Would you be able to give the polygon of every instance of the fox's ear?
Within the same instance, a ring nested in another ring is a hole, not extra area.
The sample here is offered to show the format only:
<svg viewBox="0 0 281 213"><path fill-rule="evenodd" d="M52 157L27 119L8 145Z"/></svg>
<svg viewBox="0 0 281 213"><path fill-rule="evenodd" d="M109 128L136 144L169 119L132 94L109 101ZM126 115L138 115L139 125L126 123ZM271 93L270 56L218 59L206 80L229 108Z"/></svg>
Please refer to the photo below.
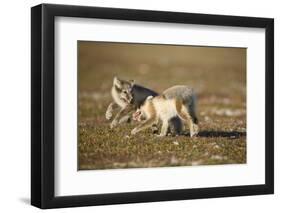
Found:
<svg viewBox="0 0 281 213"><path fill-rule="evenodd" d="M121 88L121 81L115 76L113 80L113 85L119 87L117 88Z"/></svg>
<svg viewBox="0 0 281 213"><path fill-rule="evenodd" d="M132 87L133 85L134 87L135 81L135 80L131 80L129 81Z"/></svg>

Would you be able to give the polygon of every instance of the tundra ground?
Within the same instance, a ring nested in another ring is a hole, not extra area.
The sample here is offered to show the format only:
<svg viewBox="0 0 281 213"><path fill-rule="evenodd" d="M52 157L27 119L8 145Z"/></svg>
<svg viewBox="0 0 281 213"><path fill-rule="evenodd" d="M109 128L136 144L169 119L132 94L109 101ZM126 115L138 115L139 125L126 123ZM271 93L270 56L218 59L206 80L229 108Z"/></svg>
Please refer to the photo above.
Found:
<svg viewBox="0 0 281 213"><path fill-rule="evenodd" d="M110 43L80 42L78 44L78 112L78 170L125 168L160 167L198 165L233 164L239 164L246 163L246 49L238 48L215 48L145 45L123 45ZM155 137L150 130L145 131L130 137L130 131L138 124L134 122L121 125L111 130L109 126L110 122L105 119L105 112L108 105L112 100L110 92L114 75L124 79L133 79L138 83L154 90L160 92L174 85L188 85L194 88L197 94L198 105L197 109L198 113L200 132L198 136L190 139L187 128L184 135L176 137L170 136L162 138Z"/></svg>

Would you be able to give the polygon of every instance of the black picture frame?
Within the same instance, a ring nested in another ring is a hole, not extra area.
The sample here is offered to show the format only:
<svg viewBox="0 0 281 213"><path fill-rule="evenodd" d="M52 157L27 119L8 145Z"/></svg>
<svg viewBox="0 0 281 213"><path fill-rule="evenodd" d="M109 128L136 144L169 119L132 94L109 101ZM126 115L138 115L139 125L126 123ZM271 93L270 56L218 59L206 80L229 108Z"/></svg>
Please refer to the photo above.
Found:
<svg viewBox="0 0 281 213"><path fill-rule="evenodd" d="M274 20L270 18L263 18L217 15L185 13L157 11L122 9L95 7L42 4L31 8L31 124L31 204L37 207L45 209L50 208L69 207L114 204L146 202L206 198L268 194L274 193ZM266 33L265 63L266 107L265 164L265 184L257 185L235 186L231 186L207 188L136 192L122 193L63 196L56 197L54 194L55 184L54 158L55 108L54 61L55 57L54 50L54 21L57 16L70 17L93 18L153 22L230 26L257 28L264 28Z"/></svg>

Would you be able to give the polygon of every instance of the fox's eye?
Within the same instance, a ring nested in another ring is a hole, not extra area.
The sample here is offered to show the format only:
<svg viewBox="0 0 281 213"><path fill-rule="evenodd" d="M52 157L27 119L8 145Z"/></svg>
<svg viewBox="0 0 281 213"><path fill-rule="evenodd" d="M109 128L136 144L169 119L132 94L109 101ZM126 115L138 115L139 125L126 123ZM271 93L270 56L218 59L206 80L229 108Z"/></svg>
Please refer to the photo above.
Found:
<svg viewBox="0 0 281 213"><path fill-rule="evenodd" d="M127 94L127 91L126 90L122 90L123 93Z"/></svg>

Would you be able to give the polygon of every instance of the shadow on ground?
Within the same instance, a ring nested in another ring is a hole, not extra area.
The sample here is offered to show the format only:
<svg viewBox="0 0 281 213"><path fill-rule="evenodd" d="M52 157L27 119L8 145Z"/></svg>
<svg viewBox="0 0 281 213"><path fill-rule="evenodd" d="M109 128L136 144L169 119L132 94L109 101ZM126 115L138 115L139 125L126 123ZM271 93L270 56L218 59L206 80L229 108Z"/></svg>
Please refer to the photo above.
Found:
<svg viewBox="0 0 281 213"><path fill-rule="evenodd" d="M229 132L223 131L201 131L203 132L199 132L198 136L201 137L221 137L234 138L232 139L242 137L246 136L246 132L233 131Z"/></svg>

